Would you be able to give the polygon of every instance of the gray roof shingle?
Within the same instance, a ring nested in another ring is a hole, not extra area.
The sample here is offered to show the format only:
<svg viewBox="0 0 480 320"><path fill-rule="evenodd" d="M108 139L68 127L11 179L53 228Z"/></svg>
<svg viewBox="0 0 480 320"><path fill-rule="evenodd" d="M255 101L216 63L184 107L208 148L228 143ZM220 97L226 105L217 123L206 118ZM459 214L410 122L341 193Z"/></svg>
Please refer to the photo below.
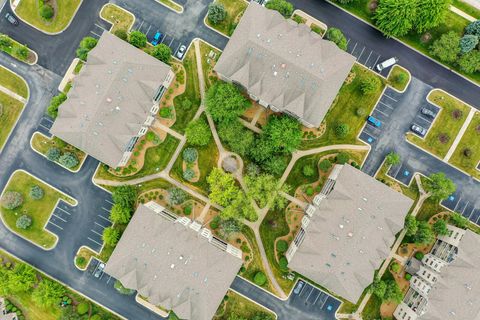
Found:
<svg viewBox="0 0 480 320"><path fill-rule="evenodd" d="M282 111L289 111L316 127L320 124L356 60L353 56L339 49L333 42L324 40L317 34L311 31L308 26L287 20L276 11L267 9L252 1L243 15L214 69L220 74L244 86L253 95Z"/></svg>

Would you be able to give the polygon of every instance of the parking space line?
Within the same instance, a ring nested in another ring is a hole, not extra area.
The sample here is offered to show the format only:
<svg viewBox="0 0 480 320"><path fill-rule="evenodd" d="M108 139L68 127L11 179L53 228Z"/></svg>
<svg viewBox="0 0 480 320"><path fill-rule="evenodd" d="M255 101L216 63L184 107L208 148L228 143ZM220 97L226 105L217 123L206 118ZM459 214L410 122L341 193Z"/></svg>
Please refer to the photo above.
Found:
<svg viewBox="0 0 480 320"><path fill-rule="evenodd" d="M181 45L181 43L179 43L179 44L174 52L174 54L175 56L178 51Z"/></svg>
<svg viewBox="0 0 480 320"><path fill-rule="evenodd" d="M61 220L64 222L66 222L68 221L64 219L54 213L52 213L52 215Z"/></svg>
<svg viewBox="0 0 480 320"><path fill-rule="evenodd" d="M351 52L352 56L354 51L355 50L358 43L356 42L354 47L352 51Z"/></svg>
<svg viewBox="0 0 480 320"><path fill-rule="evenodd" d="M313 287L309 287L311 288L311 291L309 291L308 295L315 289Z"/></svg>
<svg viewBox="0 0 480 320"><path fill-rule="evenodd" d="M112 221L100 215L97 215L97 216L106 221L110 222Z"/></svg>
<svg viewBox="0 0 480 320"><path fill-rule="evenodd" d="M54 223L50 221L49 220L49 224L51 224L60 229L63 230L63 228Z"/></svg>
<svg viewBox="0 0 480 320"><path fill-rule="evenodd" d="M47 127L40 123L39 122L39 126L40 126L47 130L48 131L51 129Z"/></svg>
<svg viewBox="0 0 480 320"><path fill-rule="evenodd" d="M95 24L96 26L105 31L109 31L107 30L102 26L96 23Z"/></svg>
<svg viewBox="0 0 480 320"><path fill-rule="evenodd" d="M479 215L475 223L476 224L478 224L479 218L480 220L480 215Z"/></svg>
<svg viewBox="0 0 480 320"><path fill-rule="evenodd" d="M106 226L104 226L96 222L93 223L95 224L103 228L103 229L108 227Z"/></svg>
<svg viewBox="0 0 480 320"><path fill-rule="evenodd" d="M365 65L367 65L368 61L369 60L371 55L373 52L373 51L372 49L368 56L366 62L365 60Z"/></svg>
<svg viewBox="0 0 480 320"><path fill-rule="evenodd" d="M108 203L113 205L114 203L106 199L103 200L106 201Z"/></svg>
<svg viewBox="0 0 480 320"><path fill-rule="evenodd" d="M299 297L303 291L304 290L306 286L303 286L298 295Z"/></svg>
<svg viewBox="0 0 480 320"><path fill-rule="evenodd" d="M358 58L357 57L357 61L360 61L361 56L362 56L365 49L365 46L364 46Z"/></svg>
<svg viewBox="0 0 480 320"><path fill-rule="evenodd" d="M170 47L174 40L173 36L172 39L169 44L168 46Z"/></svg>
<svg viewBox="0 0 480 320"><path fill-rule="evenodd" d="M89 231L91 231L96 234L100 236L101 236L103 235L99 233L92 229Z"/></svg>
<svg viewBox="0 0 480 320"><path fill-rule="evenodd" d="M468 206L469 202L468 200L467 203L463 209L461 214L463 215L463 214Z"/></svg>
<svg viewBox="0 0 480 320"><path fill-rule="evenodd" d="M102 246L102 244L97 242L97 241L94 240L89 237L87 237L87 239L101 246Z"/></svg>
<svg viewBox="0 0 480 320"><path fill-rule="evenodd" d="M42 120L47 120L45 121L49 122L53 124L53 121L51 119L44 117L42 117Z"/></svg>
<svg viewBox="0 0 480 320"><path fill-rule="evenodd" d="M469 215L468 218L469 221L471 217L474 211L475 210L472 210Z"/></svg>
<svg viewBox="0 0 480 320"><path fill-rule="evenodd" d="M324 309L323 308L325 304L328 299L328 295L325 299L322 299L322 304L320 305L320 309Z"/></svg>
<svg viewBox="0 0 480 320"><path fill-rule="evenodd" d="M142 20L137 30L140 30L142 28L144 21Z"/></svg>
<svg viewBox="0 0 480 320"><path fill-rule="evenodd" d="M432 122L430 120L423 117L419 115L419 118L425 121L430 124Z"/></svg>
<svg viewBox="0 0 480 320"><path fill-rule="evenodd" d="M112 276L109 276L109 278L106 283L107 284L109 284L110 279L111 281Z"/></svg>
<svg viewBox="0 0 480 320"><path fill-rule="evenodd" d="M307 302L308 300L311 295L315 290L313 288L312 291L311 291L306 299Z"/></svg>
<svg viewBox="0 0 480 320"><path fill-rule="evenodd" d="M394 107L391 106L385 103L380 100L379 103L380 103L385 106L393 110L394 110Z"/></svg>
<svg viewBox="0 0 480 320"><path fill-rule="evenodd" d="M110 210L107 209L103 207L100 208L103 209L105 211L110 213Z"/></svg>
<svg viewBox="0 0 480 320"><path fill-rule="evenodd" d="M372 67L372 68L376 66L378 62L379 58L380 60L381 55L378 55L378 56L375 62Z"/></svg>
<svg viewBox="0 0 480 320"><path fill-rule="evenodd" d="M319 295L318 295L313 303L314 306L318 300L320 297L320 295L321 297L323 293L321 292L320 291Z"/></svg>
<svg viewBox="0 0 480 320"><path fill-rule="evenodd" d="M149 35L148 34L151 28L151 25L150 25L145 33L145 35Z"/></svg>
<svg viewBox="0 0 480 320"><path fill-rule="evenodd" d="M89 32L97 36L98 37L99 37L101 36L96 33L92 31Z"/></svg>
<svg viewBox="0 0 480 320"><path fill-rule="evenodd" d="M457 211L456 210L462 198L460 197L455 206L453 210L453 211Z"/></svg>
<svg viewBox="0 0 480 320"><path fill-rule="evenodd" d="M57 209L58 209L64 212L69 215L70 215L72 214L62 208L58 206L57 205Z"/></svg>
<svg viewBox="0 0 480 320"><path fill-rule="evenodd" d="M374 112L375 111L376 111L382 114L387 117L389 117L389 115L381 111L380 110L379 108L375 108Z"/></svg>
<svg viewBox="0 0 480 320"><path fill-rule="evenodd" d="M393 100L393 101L397 102L399 101L394 98L390 96L385 93L384 96L385 96Z"/></svg>

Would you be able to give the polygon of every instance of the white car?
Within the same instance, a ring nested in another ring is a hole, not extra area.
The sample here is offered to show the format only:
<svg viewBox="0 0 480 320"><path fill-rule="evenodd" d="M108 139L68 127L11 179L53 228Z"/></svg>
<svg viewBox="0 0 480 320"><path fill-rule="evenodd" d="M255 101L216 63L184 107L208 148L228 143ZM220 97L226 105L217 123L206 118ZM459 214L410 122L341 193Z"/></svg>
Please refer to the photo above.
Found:
<svg viewBox="0 0 480 320"><path fill-rule="evenodd" d="M378 71L382 71L382 70L392 66L398 62L398 58L394 57L391 58L386 60L378 64L377 65L376 67Z"/></svg>
<svg viewBox="0 0 480 320"><path fill-rule="evenodd" d="M186 47L185 45L181 45L179 49L178 50L176 55L178 59L182 59L185 53Z"/></svg>

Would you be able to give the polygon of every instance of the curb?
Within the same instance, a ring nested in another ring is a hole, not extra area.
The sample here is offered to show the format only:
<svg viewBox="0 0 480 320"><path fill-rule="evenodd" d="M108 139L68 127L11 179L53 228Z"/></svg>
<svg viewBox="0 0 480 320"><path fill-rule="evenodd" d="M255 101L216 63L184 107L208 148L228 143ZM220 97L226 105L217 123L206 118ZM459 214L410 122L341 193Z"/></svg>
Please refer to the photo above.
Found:
<svg viewBox="0 0 480 320"><path fill-rule="evenodd" d="M398 64L396 64L391 67L388 74L387 74L386 80L387 78L387 85L393 90L401 94L405 93L409 86L412 79L412 76L408 69L407 69L403 67ZM393 86L388 83L388 79L389 79L392 72L395 67L397 67L407 72L409 77L409 78L403 90L399 90L397 89Z"/></svg>
<svg viewBox="0 0 480 320"><path fill-rule="evenodd" d="M227 290L229 290L242 297L246 299L260 307L267 311L273 313L275 317L275 319L278 319L278 317L277 313L263 305L256 301L235 290L235 289L230 288Z"/></svg>
<svg viewBox="0 0 480 320"><path fill-rule="evenodd" d="M179 11L173 8L166 4L165 4L158 0L155 0L156 2L173 11L179 14L183 13L184 11L184 7L176 2L171 0L170 1L179 6L180 8L181 6L181 10Z"/></svg>
<svg viewBox="0 0 480 320"><path fill-rule="evenodd" d="M42 133L38 131L35 131L31 137L30 140L30 146L32 150L45 158L49 161L50 161L45 154L42 153L34 148L32 144L33 138L35 135L36 134L42 135L43 136L48 139L51 140L53 136L52 134L52 137L49 137ZM78 173L81 169L82 168L85 161L88 156L89 155L85 153L85 157L83 159L80 163L78 168L75 170L73 170L64 166L57 162L51 161L63 168L73 173Z"/></svg>
<svg viewBox="0 0 480 320"><path fill-rule="evenodd" d="M82 248L84 248L93 252L97 254L99 254L94 250L87 246L83 245L80 247L79 247L75 255L74 260L74 264L77 269L84 272L85 271L87 270L89 265L90 265L92 259L97 259L101 261L101 260L96 257L93 256L95 255L91 255L85 267L86 268L81 268L77 265L76 261L76 257L77 257Z"/></svg>
<svg viewBox="0 0 480 320"><path fill-rule="evenodd" d="M206 27L219 34L227 38L228 39L232 38L231 37L223 33L209 25L208 25L206 21L207 21L208 14L207 12L207 16L206 14L203 20L203 23Z"/></svg>
<svg viewBox="0 0 480 320"><path fill-rule="evenodd" d="M34 25L26 20L16 13L15 8L13 8L11 0L7 0L9 3L11 9L15 14L22 22L39 31L45 34L53 36L58 35L62 33L70 26L78 11L83 3L83 0L81 0L68 23L67 24L62 30L55 32L51 32L45 31Z"/></svg>

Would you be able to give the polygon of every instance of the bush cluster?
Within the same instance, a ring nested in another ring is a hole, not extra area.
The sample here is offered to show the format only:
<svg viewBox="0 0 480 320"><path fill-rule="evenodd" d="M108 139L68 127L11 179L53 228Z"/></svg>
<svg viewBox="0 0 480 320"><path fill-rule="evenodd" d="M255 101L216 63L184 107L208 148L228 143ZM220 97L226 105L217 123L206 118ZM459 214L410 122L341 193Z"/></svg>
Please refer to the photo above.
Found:
<svg viewBox="0 0 480 320"><path fill-rule="evenodd" d="M23 197L19 192L13 191L8 191L3 194L3 195L1 199L1 203L3 208L12 210L17 208L23 204Z"/></svg>

